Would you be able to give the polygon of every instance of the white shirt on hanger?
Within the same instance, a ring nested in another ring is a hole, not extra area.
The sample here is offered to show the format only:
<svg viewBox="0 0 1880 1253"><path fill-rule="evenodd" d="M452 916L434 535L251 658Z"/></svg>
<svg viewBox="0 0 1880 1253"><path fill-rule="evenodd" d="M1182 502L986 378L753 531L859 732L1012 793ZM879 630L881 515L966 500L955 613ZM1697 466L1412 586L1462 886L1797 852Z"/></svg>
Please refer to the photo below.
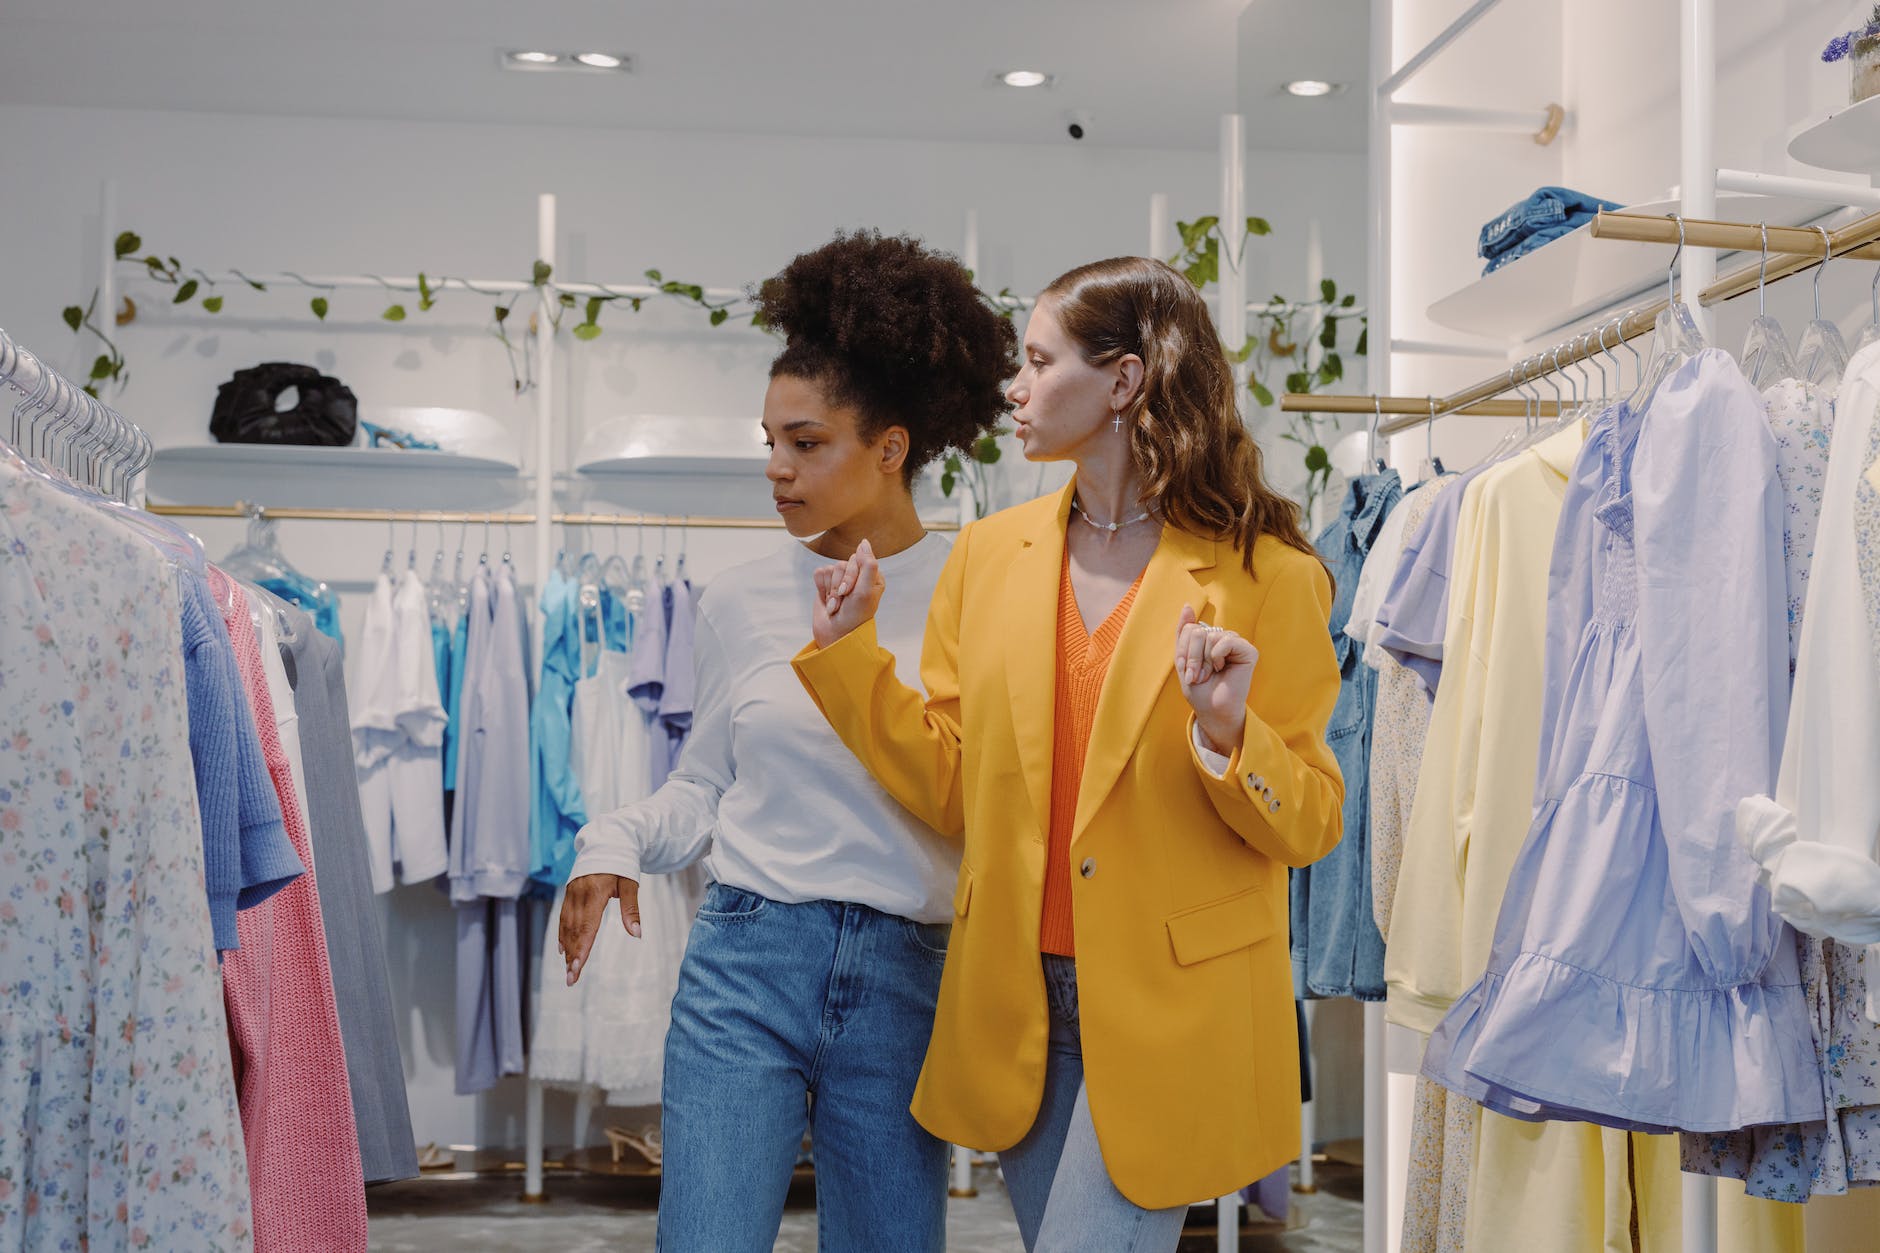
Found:
<svg viewBox="0 0 1880 1253"><path fill-rule="evenodd" d="M672 873L709 854L708 871L716 881L784 902L830 900L857 903L927 924L950 921L961 846L933 832L885 792L834 734L791 668L790 660L810 638L814 570L826 561L795 541L771 555L737 567L714 579L699 601L695 654L697 690L691 735L672 775L650 798L595 817L579 832L571 878L604 872L638 880L643 872ZM931 533L908 549L880 561L887 585L875 619L880 642L894 655L901 680L920 690L919 665L929 604L950 545Z"/></svg>

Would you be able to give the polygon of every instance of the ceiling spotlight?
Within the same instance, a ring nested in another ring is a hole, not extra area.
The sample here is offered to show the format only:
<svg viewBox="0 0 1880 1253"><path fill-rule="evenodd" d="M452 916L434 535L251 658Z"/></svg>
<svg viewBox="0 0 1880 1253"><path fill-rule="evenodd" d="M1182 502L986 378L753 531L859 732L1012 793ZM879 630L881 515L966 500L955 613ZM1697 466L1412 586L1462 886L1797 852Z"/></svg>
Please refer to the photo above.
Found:
<svg viewBox="0 0 1880 1253"><path fill-rule="evenodd" d="M561 57L557 53L538 51L512 51L507 54L507 59L513 62L525 65L551 65L560 61Z"/></svg>
<svg viewBox="0 0 1880 1253"><path fill-rule="evenodd" d="M1054 77L1044 72L1026 69L1019 69L999 73L998 78L1004 85L1016 88L1029 88L1051 85Z"/></svg>
<svg viewBox="0 0 1880 1253"><path fill-rule="evenodd" d="M617 55L601 52L583 52L575 55L574 59L582 65L590 68L611 70L621 68L625 62L625 58Z"/></svg>
<svg viewBox="0 0 1880 1253"><path fill-rule="evenodd" d="M1297 80L1284 83L1284 90L1294 96L1311 98L1329 95L1339 90L1341 85L1321 80Z"/></svg>

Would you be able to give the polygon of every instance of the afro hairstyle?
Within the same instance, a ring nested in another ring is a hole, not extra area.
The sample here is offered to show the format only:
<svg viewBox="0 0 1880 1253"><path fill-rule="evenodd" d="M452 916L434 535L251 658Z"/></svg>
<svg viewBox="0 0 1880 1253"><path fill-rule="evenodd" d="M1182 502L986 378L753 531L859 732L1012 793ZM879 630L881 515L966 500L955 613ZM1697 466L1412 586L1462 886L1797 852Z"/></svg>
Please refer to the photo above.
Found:
<svg viewBox="0 0 1880 1253"><path fill-rule="evenodd" d="M830 243L800 255L760 286L754 297L761 322L784 339L784 347L771 365L770 377L791 377L815 384L831 404L856 410L862 439L871 443L890 426L904 426L911 442L904 473L909 484L920 469L950 450L968 451L981 435L993 431L1007 408L1003 384L1017 373L1017 336L1011 323L980 294L967 270L953 256L930 250L914 239L867 230L838 234Z"/></svg>

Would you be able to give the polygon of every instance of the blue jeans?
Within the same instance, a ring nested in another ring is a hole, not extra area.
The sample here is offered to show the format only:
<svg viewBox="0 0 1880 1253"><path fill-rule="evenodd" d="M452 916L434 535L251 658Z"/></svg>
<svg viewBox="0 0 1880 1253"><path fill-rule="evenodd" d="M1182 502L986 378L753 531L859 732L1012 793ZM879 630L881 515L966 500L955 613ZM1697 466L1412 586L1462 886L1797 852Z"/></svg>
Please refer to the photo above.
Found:
<svg viewBox="0 0 1880 1253"><path fill-rule="evenodd" d="M1111 1180L1098 1146L1083 1079L1075 960L1046 953L1043 958L1050 1023L1046 1077L1040 1109L1031 1130L1018 1145L998 1155L1025 1247L1038 1253L1173 1253L1179 1243L1187 1206L1151 1211L1137 1206L1122 1195Z"/></svg>
<svg viewBox="0 0 1880 1253"><path fill-rule="evenodd" d="M908 1108L930 1037L950 927L916 923L860 905L826 901L790 904L713 883L691 931L673 1006L664 1062L662 1180L657 1246L668 1253L756 1253L773 1248L806 1126L814 1140L820 1249L940 1251L944 1249L948 1148L916 1124Z"/></svg>

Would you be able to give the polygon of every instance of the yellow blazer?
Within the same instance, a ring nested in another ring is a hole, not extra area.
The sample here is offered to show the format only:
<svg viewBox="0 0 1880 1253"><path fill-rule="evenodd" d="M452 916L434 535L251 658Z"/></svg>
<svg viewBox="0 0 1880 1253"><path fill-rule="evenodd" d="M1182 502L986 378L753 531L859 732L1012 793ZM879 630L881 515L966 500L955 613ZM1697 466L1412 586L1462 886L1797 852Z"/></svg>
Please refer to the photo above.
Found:
<svg viewBox="0 0 1880 1253"><path fill-rule="evenodd" d="M1154 1209L1206 1199L1246 1185L1297 1156L1300 1136L1299 1054L1289 960L1287 866L1303 866L1328 853L1340 836L1343 782L1323 736L1341 683L1329 633L1330 579L1317 560L1268 537L1257 542L1252 578L1231 546L1167 528L1147 568L1099 699L1071 842L1072 882L1082 1041L1089 1106L1111 1180L1135 1204ZM837 734L900 802L942 833L964 833L965 846L935 1026L911 1110L936 1137L981 1150L1009 1149L1028 1133L1041 1103L1049 1024L1039 947L1050 791L1059 582L1071 489L970 524L958 537L932 600L921 669L928 697L901 684L870 623L823 650L807 647L793 665ZM1222 779L1209 774L1192 745L1192 714L1173 671L1174 643L1184 603L1209 622L1237 629L1258 648L1245 734Z"/></svg>

